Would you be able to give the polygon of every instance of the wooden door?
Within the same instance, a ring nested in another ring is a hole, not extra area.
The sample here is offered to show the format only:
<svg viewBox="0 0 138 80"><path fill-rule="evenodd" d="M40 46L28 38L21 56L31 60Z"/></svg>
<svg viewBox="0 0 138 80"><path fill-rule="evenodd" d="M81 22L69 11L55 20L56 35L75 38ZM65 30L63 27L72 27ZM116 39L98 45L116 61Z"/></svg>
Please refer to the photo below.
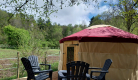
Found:
<svg viewBox="0 0 138 80"><path fill-rule="evenodd" d="M67 63L68 63L72 61L74 61L74 46L70 47L67 47Z"/></svg>
<svg viewBox="0 0 138 80"><path fill-rule="evenodd" d="M63 49L64 47L63 52L63 70L66 70L66 64L69 62L73 61L77 61L78 59L78 53L79 45L73 45L75 44L79 44L78 41L66 41L65 43L64 41L64 45Z"/></svg>

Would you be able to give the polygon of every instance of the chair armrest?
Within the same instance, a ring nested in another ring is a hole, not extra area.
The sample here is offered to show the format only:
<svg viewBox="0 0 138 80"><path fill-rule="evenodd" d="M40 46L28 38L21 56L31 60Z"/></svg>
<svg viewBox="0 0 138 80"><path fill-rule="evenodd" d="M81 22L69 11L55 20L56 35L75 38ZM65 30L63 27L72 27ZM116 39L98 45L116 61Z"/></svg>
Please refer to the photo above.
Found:
<svg viewBox="0 0 138 80"><path fill-rule="evenodd" d="M39 64L42 65L48 65L49 66L51 64Z"/></svg>
<svg viewBox="0 0 138 80"><path fill-rule="evenodd" d="M101 69L103 68L94 67L90 67L87 69Z"/></svg>
<svg viewBox="0 0 138 80"><path fill-rule="evenodd" d="M108 69L107 71L102 70L102 71L91 71L90 76L91 77L92 77L92 73L94 72L99 73L108 73Z"/></svg>
<svg viewBox="0 0 138 80"><path fill-rule="evenodd" d="M53 70L49 69L51 70L45 70L39 71L35 71L33 72L37 74L40 73L49 72L53 72Z"/></svg>
<svg viewBox="0 0 138 80"><path fill-rule="evenodd" d="M34 69L38 69L40 67L34 66L31 67Z"/></svg>
<svg viewBox="0 0 138 80"><path fill-rule="evenodd" d="M50 67L47 69L51 69L51 65L49 64L39 64L42 65L46 65Z"/></svg>
<svg viewBox="0 0 138 80"><path fill-rule="evenodd" d="M67 76L65 76L62 74L67 72L65 72L61 70L62 71L58 71L58 77L61 78L67 78Z"/></svg>
<svg viewBox="0 0 138 80"><path fill-rule="evenodd" d="M103 73L108 73L108 71L101 70L103 71L90 71L92 72Z"/></svg>

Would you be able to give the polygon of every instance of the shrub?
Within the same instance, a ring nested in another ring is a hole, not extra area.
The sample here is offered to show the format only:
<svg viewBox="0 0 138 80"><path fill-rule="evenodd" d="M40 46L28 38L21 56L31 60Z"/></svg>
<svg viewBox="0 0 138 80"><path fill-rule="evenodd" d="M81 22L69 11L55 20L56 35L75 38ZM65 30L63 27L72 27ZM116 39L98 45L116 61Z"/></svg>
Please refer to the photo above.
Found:
<svg viewBox="0 0 138 80"><path fill-rule="evenodd" d="M15 46L15 48L19 48L20 45L23 46L29 45L28 44L29 39L30 41L30 36L28 31L24 29L22 29L16 28L10 25L6 26L3 28L3 30L8 37L8 42L7 43L12 46Z"/></svg>
<svg viewBox="0 0 138 80"><path fill-rule="evenodd" d="M58 62L55 62L51 64L51 67L53 71L58 71Z"/></svg>

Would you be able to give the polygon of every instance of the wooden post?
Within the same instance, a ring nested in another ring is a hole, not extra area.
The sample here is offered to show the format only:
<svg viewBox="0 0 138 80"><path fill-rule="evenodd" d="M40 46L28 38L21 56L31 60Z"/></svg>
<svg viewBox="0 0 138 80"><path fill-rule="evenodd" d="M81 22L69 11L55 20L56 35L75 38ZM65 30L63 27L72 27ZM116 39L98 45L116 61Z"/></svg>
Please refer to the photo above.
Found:
<svg viewBox="0 0 138 80"><path fill-rule="evenodd" d="M17 52L17 78L19 78L19 52Z"/></svg>
<svg viewBox="0 0 138 80"><path fill-rule="evenodd" d="M45 52L45 65L46 63L47 52ZM45 71L46 69L46 64L45 66Z"/></svg>

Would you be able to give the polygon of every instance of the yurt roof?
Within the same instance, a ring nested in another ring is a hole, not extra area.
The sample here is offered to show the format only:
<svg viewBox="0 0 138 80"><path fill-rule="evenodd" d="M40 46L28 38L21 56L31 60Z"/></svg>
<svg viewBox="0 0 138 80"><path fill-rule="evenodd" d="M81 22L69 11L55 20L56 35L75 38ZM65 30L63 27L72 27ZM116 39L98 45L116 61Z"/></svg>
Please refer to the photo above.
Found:
<svg viewBox="0 0 138 80"><path fill-rule="evenodd" d="M109 25L96 25L89 27L80 31L69 36L65 37L58 42L63 43L64 41L68 41L77 40L80 42L93 42L91 41L100 42L98 41L103 42L127 42L138 43L138 36L122 30L113 26Z"/></svg>

